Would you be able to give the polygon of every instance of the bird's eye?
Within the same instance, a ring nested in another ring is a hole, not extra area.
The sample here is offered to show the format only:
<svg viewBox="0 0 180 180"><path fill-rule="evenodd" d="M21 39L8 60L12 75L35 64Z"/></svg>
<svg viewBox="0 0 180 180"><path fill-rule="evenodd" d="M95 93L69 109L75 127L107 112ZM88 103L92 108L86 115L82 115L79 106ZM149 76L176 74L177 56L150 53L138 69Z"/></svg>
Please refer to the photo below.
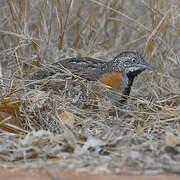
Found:
<svg viewBox="0 0 180 180"><path fill-rule="evenodd" d="M136 60L135 58L134 58L132 58L132 62L134 62L135 64Z"/></svg>

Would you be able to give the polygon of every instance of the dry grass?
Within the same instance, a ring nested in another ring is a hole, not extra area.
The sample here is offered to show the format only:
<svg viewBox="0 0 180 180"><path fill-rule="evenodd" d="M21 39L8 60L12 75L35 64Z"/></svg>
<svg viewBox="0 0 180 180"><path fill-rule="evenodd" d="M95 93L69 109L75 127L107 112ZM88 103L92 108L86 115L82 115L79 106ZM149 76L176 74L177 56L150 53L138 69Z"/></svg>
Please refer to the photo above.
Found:
<svg viewBox="0 0 180 180"><path fill-rule="evenodd" d="M179 173L180 165L179 147L180 143L180 92L180 59L180 40L179 36L180 32L179 1L175 0L170 1L166 0L114 0L110 1L90 0L64 0L44 1L22 0L6 1L0 0L0 39L1 87L0 91L1 99L1 111L6 112L8 117L3 118L3 123L10 120L9 114L21 123L21 127L10 125L17 133L10 133L0 128L0 165L7 168L35 168L59 166L64 167L77 167L82 170L94 172L141 174L155 174L165 171L172 173ZM49 64L65 57L88 56L109 60L124 50L138 51L144 54L146 60L157 68L155 72L145 72L136 79L127 104L119 110L123 111L120 116L109 116L106 108L102 107L97 110L85 110L70 103L73 99L68 99L61 96L35 91L27 92L25 80L27 76L38 69L40 65ZM62 116L63 111L67 112L64 120ZM0 115L1 123L4 115ZM4 102L6 96L9 102Z"/></svg>

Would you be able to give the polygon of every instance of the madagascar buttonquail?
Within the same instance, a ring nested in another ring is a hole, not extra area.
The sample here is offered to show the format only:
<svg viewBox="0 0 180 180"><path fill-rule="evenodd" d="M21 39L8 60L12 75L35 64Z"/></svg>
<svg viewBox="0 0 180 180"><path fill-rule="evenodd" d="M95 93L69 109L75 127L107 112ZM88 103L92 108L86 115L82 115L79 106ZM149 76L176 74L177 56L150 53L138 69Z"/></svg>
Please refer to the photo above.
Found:
<svg viewBox="0 0 180 180"><path fill-rule="evenodd" d="M140 53L136 52L128 51L122 53L116 57L112 60L107 62L87 57L68 58L42 68L37 72L32 75L29 79L32 80L41 80L41 84L37 81L34 83L37 85L43 90L53 90L53 92L64 93L68 96L72 97L77 100L84 99L88 96L92 97L91 95L93 94L98 97L104 94L108 95L112 102L118 103L122 103L130 93L131 87L133 83L134 78L146 69L150 70L154 70L155 68L144 60Z"/></svg>

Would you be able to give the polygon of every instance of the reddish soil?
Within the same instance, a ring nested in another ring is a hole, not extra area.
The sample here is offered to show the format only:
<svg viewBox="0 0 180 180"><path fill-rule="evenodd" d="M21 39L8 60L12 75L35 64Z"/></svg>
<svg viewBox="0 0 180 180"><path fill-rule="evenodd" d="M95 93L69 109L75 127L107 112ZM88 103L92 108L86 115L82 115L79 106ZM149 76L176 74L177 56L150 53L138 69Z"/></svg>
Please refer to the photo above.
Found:
<svg viewBox="0 0 180 180"><path fill-rule="evenodd" d="M47 170L49 169L42 170L39 172L26 171L18 170L8 170L1 168L0 171L0 179L11 180L11 179L16 180L48 180L52 179L57 180L91 180L89 179L98 180L131 180L132 178L135 180L170 180L168 179L175 180L180 180L180 176L175 176L166 174L155 176L127 176L121 175L123 176L104 175L99 175L76 172L78 171L74 169L61 169L55 168L57 169L53 169Z"/></svg>

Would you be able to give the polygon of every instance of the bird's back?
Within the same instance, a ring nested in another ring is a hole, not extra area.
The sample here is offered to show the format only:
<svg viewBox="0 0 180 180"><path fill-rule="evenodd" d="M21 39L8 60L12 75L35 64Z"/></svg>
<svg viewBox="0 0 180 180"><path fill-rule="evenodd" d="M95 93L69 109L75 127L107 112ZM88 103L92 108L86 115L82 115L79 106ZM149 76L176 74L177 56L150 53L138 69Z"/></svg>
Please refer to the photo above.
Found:
<svg viewBox="0 0 180 180"><path fill-rule="evenodd" d="M83 78L90 81L94 81L99 79L102 74L106 71L106 66L107 62L105 62L95 59L87 57L80 57L76 58L71 58L62 60L57 62L50 65L46 65L45 67L40 68L40 70L33 74L29 79L34 80L38 80L43 79L48 77L48 78L58 73L63 75L66 76L77 76L81 78Z"/></svg>

